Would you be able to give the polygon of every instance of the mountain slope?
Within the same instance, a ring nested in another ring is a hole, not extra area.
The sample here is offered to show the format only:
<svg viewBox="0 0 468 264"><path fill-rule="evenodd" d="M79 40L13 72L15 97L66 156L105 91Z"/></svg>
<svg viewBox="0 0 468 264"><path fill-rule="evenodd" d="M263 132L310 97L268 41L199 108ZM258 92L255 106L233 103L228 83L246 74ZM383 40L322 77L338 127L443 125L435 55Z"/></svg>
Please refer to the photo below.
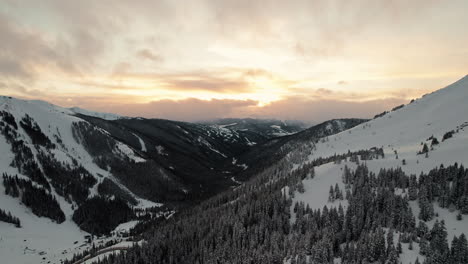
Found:
<svg viewBox="0 0 468 264"><path fill-rule="evenodd" d="M293 150L311 141L317 141L321 138L328 136L333 135L356 126L369 120L363 119L333 119L313 126L300 132L288 136L273 138L253 147L248 151L243 153L236 158L238 164L245 164L251 169L247 171L241 171L237 177L240 180L248 179L250 175L272 165L280 160Z"/></svg>
<svg viewBox="0 0 468 264"><path fill-rule="evenodd" d="M243 263L247 260L253 263L401 263L466 263L468 252L468 206L468 171L465 167L468 163L468 103L468 76L453 84L382 116L335 135L307 142L290 152L277 162L235 189L225 192L178 216L146 234L146 243L141 247L131 249L123 256L106 260L101 263L197 263Z"/></svg>
<svg viewBox="0 0 468 264"><path fill-rule="evenodd" d="M92 111L87 110L82 108L77 107L73 107L71 108L67 108L71 111L76 114L80 114L88 116L96 117L107 120L115 120L124 118L127 118L116 114L108 113L103 113Z"/></svg>
<svg viewBox="0 0 468 264"><path fill-rule="evenodd" d="M0 97L0 173L3 177L0 187L0 208L21 220L21 228L0 221L0 237L9 241L0 248L1 255L20 263L35 263L42 257L57 264L60 258L72 255L78 248L74 241L81 241L90 232L107 233L123 221L137 218L141 221L165 213L161 203L172 205L181 203L190 204L236 184L223 174L219 163L233 155L249 148L249 141L234 131L193 124L163 120L149 120L122 118L112 115L59 107L42 101L28 101L7 97ZM143 212L121 216L128 206L137 209L152 208L147 213ZM56 253L68 252L62 256ZM87 116L81 113L94 115Z"/></svg>
<svg viewBox="0 0 468 264"><path fill-rule="evenodd" d="M126 144L137 151L142 158L152 160L182 180L185 184L184 189L188 192L186 200L202 199L235 184L222 172L230 170L228 161L239 154L249 150L252 144L248 137L229 129L160 119L153 119L129 118L110 121L82 115L78 115L88 122L108 132L116 139Z"/></svg>
<svg viewBox="0 0 468 264"><path fill-rule="evenodd" d="M20 229L9 223L1 222L1 237L8 237L8 242L0 251L21 263L34 263L41 255L48 261L57 262L61 259L57 252L65 252L62 257L69 257L79 248L74 241L79 241L86 248L92 245L82 239L92 233L96 235L107 234L123 222L129 221L142 224L148 221L157 221L163 216L170 216L173 212L170 208L191 205L238 184L232 177L232 172L244 170L242 166L233 162L240 154L248 152L257 144L263 143L268 138L256 132L231 129L221 126L196 124L166 120L123 117L107 113L99 113L78 108L62 108L43 101L29 101L0 96L0 173L2 177L0 188L0 209L20 221Z"/></svg>
<svg viewBox="0 0 468 264"><path fill-rule="evenodd" d="M375 147L384 149L385 158L368 160L363 161L369 170L377 175L384 169L394 169L399 168L407 175L414 175L419 176L420 184L424 184L422 174L432 174L440 177L434 169L446 167L455 164L468 165L468 106L465 102L468 98L468 76L445 88L424 96L401 108L344 132L329 137L325 140L315 145L312 153L303 157L302 162L295 164L299 167L321 157L326 157ZM313 210L321 208L325 205L332 207L338 206L338 202L330 202L328 192L330 187L336 184L343 189L345 185L341 176L346 165L354 171L358 166L353 162L347 161L339 164L326 164L315 169L315 178L302 181L305 191L302 193L296 192L292 202L303 202ZM416 224L423 222L430 228L434 228L439 221L444 221L448 235L448 242L463 234L468 236L468 218L460 213L467 213L460 204L441 205L439 195L435 194L436 198L428 198L432 202L436 216L425 221L421 220L421 197L408 203L416 219ZM417 257L421 261L431 256L420 252L420 244L416 244L417 252L412 252L405 243L403 247L403 253L399 256L402 263L414 263ZM448 180L452 187L455 180L451 174L446 180L441 179L435 186L444 186ZM465 183L468 177L461 167L461 175L465 174ZM343 200L342 205L346 207L347 201Z"/></svg>
<svg viewBox="0 0 468 264"><path fill-rule="evenodd" d="M327 143L317 144L317 150L309 157L326 156L350 150L365 149L372 147L384 147L387 153L391 153L396 150L400 158L404 158L413 163L417 160L422 161L420 165L414 167L414 173L424 168L426 160L415 154L423 148L421 142L430 142L426 140L434 135L441 142L444 134L452 130L456 131L465 125L468 120L468 106L465 102L468 98L468 76L445 88L427 95L399 109L348 131L329 137ZM442 143L429 154L430 158L427 163L437 161L441 163L450 162L466 162L465 151L466 147L463 143L466 138L465 130L455 134L453 139Z"/></svg>

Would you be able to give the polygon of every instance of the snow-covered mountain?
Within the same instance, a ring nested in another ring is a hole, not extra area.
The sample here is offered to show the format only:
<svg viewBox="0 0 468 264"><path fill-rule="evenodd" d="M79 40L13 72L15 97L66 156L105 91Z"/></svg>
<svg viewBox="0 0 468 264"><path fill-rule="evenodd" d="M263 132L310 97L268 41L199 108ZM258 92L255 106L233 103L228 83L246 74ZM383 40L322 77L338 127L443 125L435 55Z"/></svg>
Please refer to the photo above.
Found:
<svg viewBox="0 0 468 264"><path fill-rule="evenodd" d="M75 115L75 111L57 106L41 101L28 101L7 97L0 97L0 173L3 177L0 187L0 208L21 220L21 229L0 221L0 256L9 263L39 263L43 257L45 262L52 261L57 264L60 258L72 255L71 249L77 247L73 242L82 241L87 232L81 230L71 218L77 209L86 204L86 199L97 195L119 197L130 202L137 207L145 207L160 206L160 204L142 198L124 184L123 178L118 178L110 163L104 162L98 165L98 161L106 157L105 151L110 151L107 156L112 154L113 162L135 168L140 164L148 164L147 160L131 147L113 138L108 132L93 126ZM93 137L98 137L107 148L100 156L93 155L90 147L83 143ZM160 170L151 172L156 184L158 177L164 177L166 181L177 181L176 177L156 164L152 165ZM6 179L12 179L8 185Z"/></svg>
<svg viewBox="0 0 468 264"><path fill-rule="evenodd" d="M202 122L202 124L207 124L211 125L215 127L226 128L237 131L241 133L250 134L258 134L258 137L267 139L271 139L271 138L289 135L299 132L307 128L307 125L299 121L295 121L287 120L284 121L272 119L264 119L242 118L223 118L210 121Z"/></svg>
<svg viewBox="0 0 468 264"><path fill-rule="evenodd" d="M254 146L249 150L239 155L236 159L239 164L246 164L251 170L245 171L241 171L236 177L239 179L246 179L250 178L250 174L253 169L253 173L258 170L259 167L269 167L282 159L293 150L309 142L314 141L327 136L333 135L356 126L369 120L366 119L360 119L354 118L352 119L336 119L327 121L313 126L309 128L293 134L281 137L275 137Z"/></svg>
<svg viewBox="0 0 468 264"><path fill-rule="evenodd" d="M0 96L0 172L2 179L0 186L0 241L8 239L8 243L0 244L0 254L23 263L35 263L39 256L46 261L56 262L77 252L78 248L75 242L85 245L82 250L90 246L82 239L90 234L102 235L110 232L120 224L127 221L140 223L139 230L145 228L145 223L154 216L170 215L173 209L195 203L241 183L233 177L237 173L247 170L248 166L237 161L239 155L250 151L255 146L263 144L269 137L256 132L234 129L221 125L206 125L158 119L131 118L107 113L101 113L79 108L63 108L44 101L32 101ZM64 252L62 257L56 252Z"/></svg>
<svg viewBox="0 0 468 264"><path fill-rule="evenodd" d="M229 175L231 168L239 170L238 164L232 164L234 157L255 145L254 137L227 128L157 119L130 118L106 113L99 113L77 108L64 108L42 101L30 101L2 96L0 100L0 173L3 178L0 187L0 210L6 214L4 218L20 220L21 229L0 220L0 255L14 259L19 256L16 263L36 263L38 258L55 262L74 253L75 241L81 244L88 233L105 234L122 222L134 219L135 215L129 211L129 206L133 208L156 208L167 203L170 207L196 202L237 184ZM67 251L62 257L57 253Z"/></svg>
<svg viewBox="0 0 468 264"><path fill-rule="evenodd" d="M40 101L27 101L0 96L0 173L5 174L0 189L0 209L12 214L12 218L0 213L0 231L0 255L16 263L56 263L90 247L83 237L91 233L100 234L134 227L143 232L149 229L139 247L126 251L128 256L122 263L149 263L169 261L174 263L219 262L239 263L247 259L254 263L361 263L413 263L445 258L450 263L465 263L454 259L468 253L468 245L463 246L463 236L468 235L468 170L464 169L468 163L468 76L451 85L370 120L342 119L328 121L293 135L255 142L253 137L224 125L206 125L155 119L123 118L63 108ZM174 216L174 221L143 221L143 217L154 215L170 217L174 214L170 208L159 209L162 203L171 206L202 200L218 193L187 212ZM119 236L97 240L108 250L115 251L103 244ZM455 237L454 248L463 253L455 253L448 246ZM118 251L130 244L122 242L114 246ZM94 221L105 214L104 221ZM137 208L154 208L147 212ZM103 250L100 258L110 252ZM17 218L22 228L17 228Z"/></svg>
<svg viewBox="0 0 468 264"><path fill-rule="evenodd" d="M383 148L384 158L360 161L368 167L369 171L378 174L383 169L395 169L399 168L408 175L415 175L428 174L434 169L441 166L448 167L455 164L468 166L468 96L468 75L453 84L413 101L409 104L346 131L324 138L320 142L310 145L311 151L305 154L299 150L294 154L300 156L300 162L294 162L294 168L302 168L314 160L326 157L375 148ZM336 184L341 188L346 188L342 177L345 166L353 170L357 168L357 164L348 160L340 163L328 163L315 167L315 177L303 180L304 192L295 191L293 202L302 202L313 210L322 209L325 205L329 207L335 207L341 204L345 209L349 201L329 201L329 189ZM468 216L457 216L460 212L460 205L455 204L442 206L435 197L434 205L435 217L425 222L431 229L436 222L444 220L449 244L454 237L463 234L468 235ZM399 255L401 263L414 263L417 257L421 263L427 256L423 256L419 251L419 246L412 250L408 249L409 243L403 243L403 252ZM419 200L409 201L409 205L417 221L424 221L418 218L421 209L418 205ZM402 196L407 196L408 189L394 190ZM403 234L395 234L395 241ZM468 198L468 188L464 195ZM464 181L468 180L467 174ZM449 183L454 184L452 179Z"/></svg>
<svg viewBox="0 0 468 264"><path fill-rule="evenodd" d="M203 203L197 208L177 217L169 224L155 225L155 230L147 235L148 242L125 253L127 263L177 262L242 263L246 260L252 263L458 263L468 263L468 169L468 76L451 85L373 119L336 134L302 142L273 164L257 169L256 175L233 190L225 192ZM124 257L103 262L124 261Z"/></svg>
<svg viewBox="0 0 468 264"><path fill-rule="evenodd" d="M73 107L71 108L67 108L71 111L76 114L81 114L89 116L96 117L107 120L114 120L118 119L127 118L116 114L110 113L105 113L93 111L91 111L78 107Z"/></svg>

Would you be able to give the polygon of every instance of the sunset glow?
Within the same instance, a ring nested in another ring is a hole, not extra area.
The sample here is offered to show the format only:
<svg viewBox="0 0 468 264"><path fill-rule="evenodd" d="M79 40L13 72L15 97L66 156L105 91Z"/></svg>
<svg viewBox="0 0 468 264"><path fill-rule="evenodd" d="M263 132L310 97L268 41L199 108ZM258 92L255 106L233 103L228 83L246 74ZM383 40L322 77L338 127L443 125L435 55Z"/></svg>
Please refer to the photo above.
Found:
<svg viewBox="0 0 468 264"><path fill-rule="evenodd" d="M0 3L0 94L30 99L40 99L68 107L73 106L134 116L156 117L186 120L239 116L288 118L316 121L332 117L366 117L445 86L468 73L468 35L466 31L468 5L466 1L376 1L364 0L342 1L243 1L167 1L72 1L50 0L43 1L7 0ZM317 101L328 102L322 106L332 108L325 118L320 116L321 109L315 107ZM192 114L168 114L171 108L183 106Z"/></svg>

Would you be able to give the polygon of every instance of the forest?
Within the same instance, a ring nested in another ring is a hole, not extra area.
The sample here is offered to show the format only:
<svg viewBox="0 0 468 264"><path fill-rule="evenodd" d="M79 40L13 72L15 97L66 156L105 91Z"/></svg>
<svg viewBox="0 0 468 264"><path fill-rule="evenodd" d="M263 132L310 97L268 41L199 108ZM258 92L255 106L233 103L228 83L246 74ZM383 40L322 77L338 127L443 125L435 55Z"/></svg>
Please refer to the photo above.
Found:
<svg viewBox="0 0 468 264"><path fill-rule="evenodd" d="M2 175L3 180L3 184L5 188L5 194L9 195L13 197L19 197L24 205L30 208L34 214L40 217L47 217L58 223L62 223L65 219L65 215L61 209L59 204L56 199L55 196L51 195L48 191L41 187L35 186L31 181L19 178L16 176L10 176L5 173Z"/></svg>
<svg viewBox="0 0 468 264"><path fill-rule="evenodd" d="M468 263L468 245L465 235L455 236L452 241L448 241L445 223L437 221L430 229L425 222L434 218L434 204L457 211L460 218L467 214L468 182L468 170L457 164L446 167L441 166L419 176L407 175L400 169L383 169L377 174L370 172L355 152L323 159L314 160L300 169L288 173L289 164L283 163L266 170L250 181L229 192L221 194L192 209L182 212L172 220L155 226L145 235L146 245L134 247L124 254L110 256L98 263L282 263L287 260L293 263L332 263L338 258L344 263L398 263L403 243L412 251L418 244L425 261L417 259L417 263ZM333 188L333 199L341 199L340 194L350 203L345 209L341 206L312 210L304 203L291 204L294 193L304 191L301 187L303 179L315 177L314 167L330 162L340 163L345 159L358 163L355 172L346 167L342 175L346 188L341 190ZM362 156L371 159L381 156L379 149L361 152ZM418 201L421 214L414 216L409 205L409 201Z"/></svg>

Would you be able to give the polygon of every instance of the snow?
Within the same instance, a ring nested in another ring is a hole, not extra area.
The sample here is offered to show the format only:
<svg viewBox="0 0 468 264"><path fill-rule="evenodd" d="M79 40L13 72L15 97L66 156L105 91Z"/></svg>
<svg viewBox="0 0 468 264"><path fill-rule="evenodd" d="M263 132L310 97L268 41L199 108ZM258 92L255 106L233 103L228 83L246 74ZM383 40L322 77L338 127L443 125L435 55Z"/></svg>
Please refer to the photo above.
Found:
<svg viewBox="0 0 468 264"><path fill-rule="evenodd" d="M317 150L311 155L310 160L320 156L326 157L335 154L375 147L384 147L386 155L393 152L393 149L397 150L400 160L405 159L412 164L417 160L421 161L424 157L415 153L422 149L421 142L425 142L432 134L441 141L443 134L468 121L468 76L452 85L417 100L403 108L379 118L375 119L351 129L329 137L327 142L317 144ZM436 150L429 153L430 161L418 166L414 165L410 169L427 169L428 164L433 164L430 168L447 162L452 163L456 161L466 163L468 159L466 144L468 136L467 131L462 130L452 138L440 143Z"/></svg>
<svg viewBox="0 0 468 264"><path fill-rule="evenodd" d="M57 224L49 219L37 217L26 207L22 205L18 199L5 195L3 185L0 185L0 208L9 211L21 220L22 228L16 228L12 225L0 222L0 255L12 263L38 263L43 257L56 263L65 257L70 257L69 253L76 246L73 242L82 240L87 233L80 230L71 219L72 210L70 204L64 201L62 197L55 195L66 216L66 221L61 224ZM71 163L71 156L83 163L92 174L98 172L104 175L107 174L93 163L92 159L82 146L75 141L71 132L71 124L81 120L76 117L70 116L71 112L66 109L55 106L42 101L26 101L5 97L0 97L0 110L5 110L11 113L18 122L27 114L37 122L41 129L58 147L52 153L58 161ZM0 156L0 173L17 174L21 176L16 168L9 167L14 156L4 138L0 135L0 148L3 152ZM31 146L30 139L20 127L18 131L21 139L25 140L26 144ZM66 145L62 147L53 135L57 135ZM34 155L37 152L32 148Z"/></svg>
<svg viewBox="0 0 468 264"><path fill-rule="evenodd" d="M240 185L243 183L235 179L234 175L232 178L231 176L231 180L235 183Z"/></svg>
<svg viewBox="0 0 468 264"><path fill-rule="evenodd" d="M420 248L419 244L414 242L413 245L413 249L409 251L409 243L401 243L402 247L402 253L399 255L401 263L405 264L414 263L415 263L416 259L418 258L421 264L425 259L425 257L419 254Z"/></svg>
<svg viewBox="0 0 468 264"><path fill-rule="evenodd" d="M220 150L215 149L210 143L203 138L199 136L197 139L198 142L206 146L212 151L220 155L225 158L227 158L227 156L219 151Z"/></svg>
<svg viewBox="0 0 468 264"><path fill-rule="evenodd" d="M244 170L248 169L248 165L244 164L237 164L237 166L242 168Z"/></svg>
<svg viewBox="0 0 468 264"><path fill-rule="evenodd" d="M217 125L218 127L223 128L224 128L237 125L237 123L231 123L231 124Z"/></svg>
<svg viewBox="0 0 468 264"><path fill-rule="evenodd" d="M125 118L121 116L116 114L108 113L97 112L91 111L77 107L73 107L71 108L67 108L72 112L77 114L81 114L89 116L96 117L107 120L115 120Z"/></svg>
<svg viewBox="0 0 468 264"><path fill-rule="evenodd" d="M153 207L160 207L164 204L160 203L153 202L142 198L140 198L135 196L134 198L136 199L138 203L137 206L133 206L136 208L140 208L143 209Z"/></svg>
<svg viewBox="0 0 468 264"><path fill-rule="evenodd" d="M117 249L112 251L103 253L104 254L100 254L83 262L83 264L91 264L99 260L101 260L105 257L114 254L120 254L122 250L121 249ZM116 248L129 248L133 246L135 244L142 245L143 241L142 239L141 241L135 242L125 241L121 242L101 250L104 250Z"/></svg>
<svg viewBox="0 0 468 264"><path fill-rule="evenodd" d="M293 170L299 168L305 163L320 157L325 157L376 147L383 147L386 158L363 161L373 173L378 173L381 168L400 168L409 175L414 174L418 176L422 172L426 173L442 164L446 166L456 163L468 166L468 129L466 125L468 118L468 76L449 86L427 95L400 109L391 112L384 116L362 124L356 127L326 138L317 143L311 154L303 162L293 165ZM341 178L345 164L353 171L357 164L345 161L340 164L329 163L315 168L315 178L303 180L305 193L294 192L293 202L301 201L309 205L313 209L322 209L326 204L329 208L340 204L344 207L348 206L346 200L329 203L328 198L329 187L337 183L342 191L344 191L344 185ZM436 220L444 220L447 229L449 243L455 235L459 236L462 232L468 236L468 218L465 214L460 222L456 220L457 211L453 212L434 204L434 209L438 216L426 223L431 228ZM413 251L408 249L408 244L403 244L403 253L399 256L402 263L414 263L417 256L421 262L424 258L419 255L419 245L415 242ZM439 140L439 145L434 146L433 150L429 151L428 156L416 154L422 149L422 142L430 146L431 142L426 140L433 135ZM416 201L411 201L410 205L416 219L419 213L419 207ZM452 130L456 131L453 137L442 142L442 136L447 132ZM291 221L295 222L295 215L291 206L292 217ZM282 193L288 193L288 189L284 189ZM402 194L402 190L397 190L397 194ZM404 158L406 165L401 162Z"/></svg>
<svg viewBox="0 0 468 264"><path fill-rule="evenodd" d="M127 157L131 160L138 163L141 162L145 162L146 160L136 155L134 151L127 145L120 142L117 142L116 146L116 150L122 155Z"/></svg>
<svg viewBox="0 0 468 264"><path fill-rule="evenodd" d="M468 235L468 216L463 214L463 219L459 221L456 219L457 211L451 212L446 208L442 208L436 203L434 203L434 211L436 215L432 220L425 222L429 228L432 228L436 220L441 221L445 221L445 225L447 229L448 241L450 243L455 235L458 236L462 234ZM409 201L410 205L412 209L413 213L416 218L416 222L419 223L420 220L417 218L419 214L420 209L418 205L417 201Z"/></svg>
<svg viewBox="0 0 468 264"><path fill-rule="evenodd" d="M92 264L100 260L103 260L104 258L109 256L113 254L120 254L121 250L114 250L116 251L108 252L104 253L87 260L82 263L85 264Z"/></svg>
<svg viewBox="0 0 468 264"><path fill-rule="evenodd" d="M333 202L328 201L330 185L334 187L337 183L341 191L345 191L344 185L342 178L344 166L346 165L351 169L355 169L356 165L355 163L348 162L344 162L339 165L332 163L328 163L321 166L315 167L315 177L311 179L308 178L303 181L305 192L301 193L295 191L293 199L292 198L293 205L297 202L303 202L309 205L312 210L321 209L326 205L328 208L337 207L341 204L344 210L348 204L348 200L337 200ZM294 206L291 206L291 222L295 223L295 215L293 210Z"/></svg>
<svg viewBox="0 0 468 264"><path fill-rule="evenodd" d="M2 261L7 259L9 263L48 263L60 263L61 259L70 258L76 252L82 250L81 246L85 244L84 237L89 234L81 230L71 219L73 213L72 204L67 202L52 189L52 194L56 197L67 219L61 224L54 223L48 218L38 217L32 213L30 209L21 204L19 199L5 195L3 184L0 184L0 208L9 211L15 216L20 218L22 228L17 228L10 224L0 222L0 254ZM94 163L93 159L80 143L75 140L72 133L72 124L76 122L87 122L74 115L77 112L41 101L30 101L0 96L0 111L7 111L13 115L17 123L27 114L36 122L42 131L57 147L49 151L56 160L74 166L72 160L74 159L100 181L104 178L108 178L120 185L109 171L101 169ZM14 157L10 146L6 141L3 135L0 135L0 174L5 173L25 178L17 169L10 166L11 162ZM137 156L133 150L119 141L115 151L137 162L141 162L145 160ZM30 148L34 155L38 154L26 132L19 126L17 131L20 139L24 140L26 144ZM162 205L135 197L139 203L137 207L144 208ZM96 188L91 188L91 196L96 194ZM103 133L107 135L107 131L99 129ZM41 261L43 257L47 258Z"/></svg>
<svg viewBox="0 0 468 264"><path fill-rule="evenodd" d="M139 221L135 220L133 220L128 222L122 223L115 228L113 232L115 233L124 232L128 232L137 225Z"/></svg>
<svg viewBox="0 0 468 264"><path fill-rule="evenodd" d="M245 138L247 142L248 147L249 146L253 146L257 144L256 142L251 142L246 136Z"/></svg>
<svg viewBox="0 0 468 264"><path fill-rule="evenodd" d="M30 209L22 205L18 199L5 195L3 185L0 185L0 208L9 211L15 216L20 218L22 228L17 228L10 224L0 222L0 254L2 260L8 260L8 263L17 263L28 264L45 263L50 260L53 263L59 263L60 259L68 258L72 256L74 251L78 244L82 244L84 236L89 234L81 231L71 219L71 210L64 210L67 220L61 224L54 223L48 218L38 217L31 212ZM60 202L62 209L67 209ZM38 261L44 257L46 261ZM75 240L80 242L74 245Z"/></svg>
<svg viewBox="0 0 468 264"><path fill-rule="evenodd" d="M211 137L218 137L222 138L225 142L235 142L239 140L241 138L238 132L234 130L225 127L227 127L232 126L238 123L232 123L234 124L222 125L213 125L209 127L210 129L206 131L207 135Z"/></svg>
<svg viewBox="0 0 468 264"><path fill-rule="evenodd" d="M137 137L141 146L141 151L146 152L147 150L145 143L139 136L133 133L134 136Z"/></svg>
<svg viewBox="0 0 468 264"><path fill-rule="evenodd" d="M168 154L164 152L165 148L163 146L159 145L155 147L159 155L165 155L167 156Z"/></svg>
<svg viewBox="0 0 468 264"><path fill-rule="evenodd" d="M278 136L284 136L288 135L295 134L295 132L288 132L283 129L282 128L281 126L277 125L271 125L270 127L277 130L278 132L271 133L273 134L271 135Z"/></svg>

